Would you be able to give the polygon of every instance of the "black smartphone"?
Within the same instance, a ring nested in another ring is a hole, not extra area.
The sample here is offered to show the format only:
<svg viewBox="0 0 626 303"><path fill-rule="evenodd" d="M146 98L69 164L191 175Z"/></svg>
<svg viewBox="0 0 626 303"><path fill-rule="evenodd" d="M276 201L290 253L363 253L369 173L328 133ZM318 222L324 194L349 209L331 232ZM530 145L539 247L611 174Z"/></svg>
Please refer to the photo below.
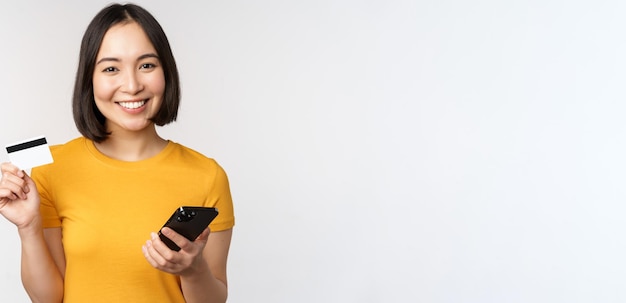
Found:
<svg viewBox="0 0 626 303"><path fill-rule="evenodd" d="M207 207L200 207L182 206L176 209L172 215L162 227L169 227L189 240L193 241L202 233L218 214L217 208ZM181 249L175 243L165 236L159 231L159 237L169 248L175 251L179 251Z"/></svg>

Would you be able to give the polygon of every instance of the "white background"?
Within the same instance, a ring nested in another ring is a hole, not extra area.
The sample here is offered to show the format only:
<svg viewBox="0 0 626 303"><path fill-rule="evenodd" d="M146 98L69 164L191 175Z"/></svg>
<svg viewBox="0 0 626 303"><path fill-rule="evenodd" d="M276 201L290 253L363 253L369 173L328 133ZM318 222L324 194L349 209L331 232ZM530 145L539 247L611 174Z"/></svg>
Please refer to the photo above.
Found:
<svg viewBox="0 0 626 303"><path fill-rule="evenodd" d="M626 220L626 130L624 92L626 73L626 2L617 0L468 1L456 0L428 1L339 0L265 1L139 1L158 18L170 39L183 81L183 102L178 122L159 130L164 136L216 158L229 173L237 218L229 262L230 302L626 302ZM38 1L3 2L0 12L0 145L43 134L56 145L78 136L72 120L70 103L80 39L89 21L108 1ZM3 302L28 302L19 280L19 240L14 226L0 219L0 292ZM8 160L3 149L0 160Z"/></svg>

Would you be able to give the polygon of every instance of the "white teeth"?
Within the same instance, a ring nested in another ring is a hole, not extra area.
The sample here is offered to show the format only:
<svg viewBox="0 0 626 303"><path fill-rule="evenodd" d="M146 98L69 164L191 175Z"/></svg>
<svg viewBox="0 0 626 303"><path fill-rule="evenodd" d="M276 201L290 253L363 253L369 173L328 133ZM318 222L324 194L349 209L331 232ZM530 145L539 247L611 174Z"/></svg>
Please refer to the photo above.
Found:
<svg viewBox="0 0 626 303"><path fill-rule="evenodd" d="M135 109L140 107L144 105L146 102L144 99L143 101L129 102L119 102L120 105L125 108L130 109Z"/></svg>

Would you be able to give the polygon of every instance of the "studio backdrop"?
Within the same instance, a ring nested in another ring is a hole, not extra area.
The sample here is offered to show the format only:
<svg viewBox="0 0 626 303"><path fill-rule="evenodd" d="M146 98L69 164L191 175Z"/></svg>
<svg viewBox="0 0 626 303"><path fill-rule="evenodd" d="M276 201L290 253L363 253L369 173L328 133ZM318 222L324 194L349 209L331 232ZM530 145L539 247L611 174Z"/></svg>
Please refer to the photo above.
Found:
<svg viewBox="0 0 626 303"><path fill-rule="evenodd" d="M229 302L328 302L529 303L626 302L626 241L622 235L626 228L626 93L626 2L617 0L469 1L350 0L258 1L136 1L155 15L168 34L181 76L183 98L178 122L158 130L166 138L186 145L216 159L228 173L235 205L236 224L229 259ZM60 144L78 136L71 114L71 98L80 41L89 20L110 1L58 1L28 0L3 3L0 9L0 146L43 134L51 144ZM0 302L29 302L20 282L20 243L15 227L0 217ZM9 161L3 148L0 161Z"/></svg>

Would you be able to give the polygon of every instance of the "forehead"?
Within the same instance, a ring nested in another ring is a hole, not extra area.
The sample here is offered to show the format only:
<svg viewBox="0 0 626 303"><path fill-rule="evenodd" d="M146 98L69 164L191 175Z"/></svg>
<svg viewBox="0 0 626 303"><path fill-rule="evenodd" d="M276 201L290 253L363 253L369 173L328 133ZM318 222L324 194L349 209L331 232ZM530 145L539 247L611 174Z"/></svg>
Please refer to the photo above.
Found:
<svg viewBox="0 0 626 303"><path fill-rule="evenodd" d="M117 24L108 29L104 36L97 56L98 58L111 56L120 58L128 56L132 57L142 55L146 53L155 53L156 51L144 30L137 22L126 22L124 23Z"/></svg>

